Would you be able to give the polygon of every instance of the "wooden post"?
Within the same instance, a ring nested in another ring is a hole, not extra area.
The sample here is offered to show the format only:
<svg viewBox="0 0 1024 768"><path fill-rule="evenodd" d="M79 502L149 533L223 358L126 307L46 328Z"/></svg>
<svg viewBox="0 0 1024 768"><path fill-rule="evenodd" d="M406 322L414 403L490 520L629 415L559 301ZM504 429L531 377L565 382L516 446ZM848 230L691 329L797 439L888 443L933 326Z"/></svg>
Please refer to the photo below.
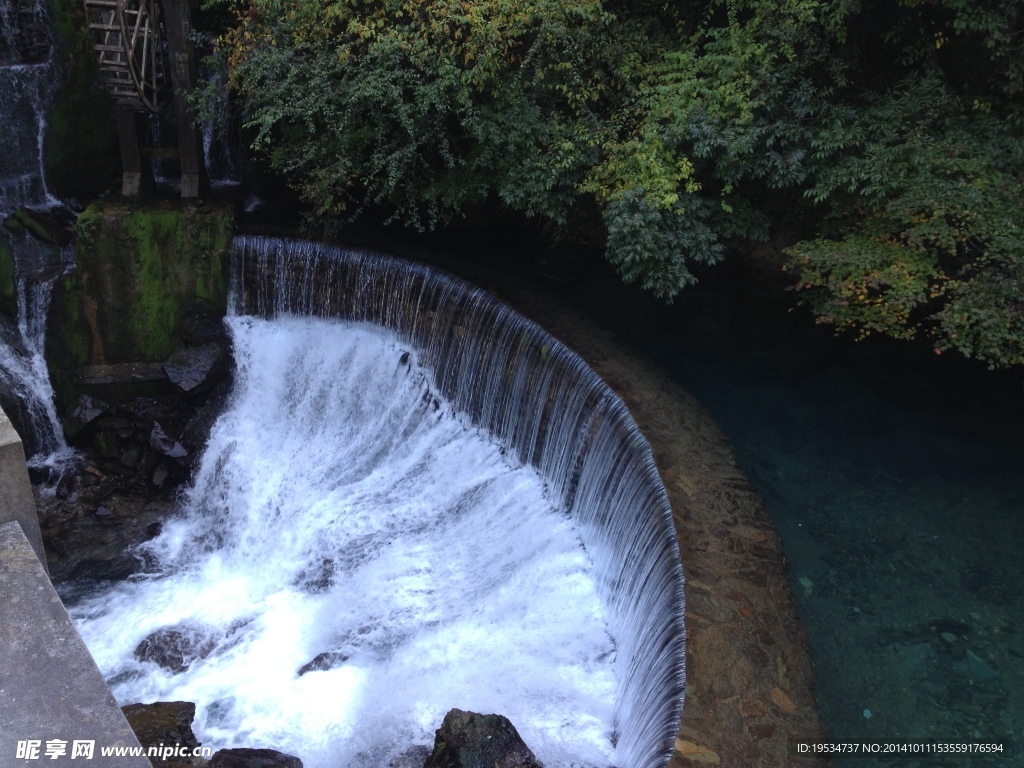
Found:
<svg viewBox="0 0 1024 768"><path fill-rule="evenodd" d="M135 113L124 109L118 109L115 113L122 165L122 196L133 197L139 194L141 186L141 157L137 129Z"/></svg>
<svg viewBox="0 0 1024 768"><path fill-rule="evenodd" d="M202 168L201 141L198 130L195 125L195 114L188 97L193 87L195 67L193 50L189 37L189 14L186 0L163 0L164 19L170 58L174 114L177 127L179 155L181 171L181 197L186 199L199 197Z"/></svg>

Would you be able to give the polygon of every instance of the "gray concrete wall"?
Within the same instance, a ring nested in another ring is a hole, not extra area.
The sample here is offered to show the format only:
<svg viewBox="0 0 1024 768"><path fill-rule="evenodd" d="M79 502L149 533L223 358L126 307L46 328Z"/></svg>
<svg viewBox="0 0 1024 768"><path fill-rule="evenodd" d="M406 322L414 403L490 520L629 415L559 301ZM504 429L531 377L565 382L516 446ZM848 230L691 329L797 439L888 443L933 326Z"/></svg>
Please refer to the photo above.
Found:
<svg viewBox="0 0 1024 768"><path fill-rule="evenodd" d="M40 561L45 572L48 572L40 529L26 464L26 459L21 439L5 413L0 408L0 524L12 521L19 522L25 535Z"/></svg>
<svg viewBox="0 0 1024 768"><path fill-rule="evenodd" d="M153 768L145 756L102 756L103 748L142 748L105 683L101 673L72 622L17 522L0 524L0 705L0 766L32 765L69 766L95 765L104 768ZM75 757L76 740L82 750L92 743L92 761L81 752ZM48 747L59 754L52 760L47 753ZM39 750L36 757L24 755L30 749Z"/></svg>

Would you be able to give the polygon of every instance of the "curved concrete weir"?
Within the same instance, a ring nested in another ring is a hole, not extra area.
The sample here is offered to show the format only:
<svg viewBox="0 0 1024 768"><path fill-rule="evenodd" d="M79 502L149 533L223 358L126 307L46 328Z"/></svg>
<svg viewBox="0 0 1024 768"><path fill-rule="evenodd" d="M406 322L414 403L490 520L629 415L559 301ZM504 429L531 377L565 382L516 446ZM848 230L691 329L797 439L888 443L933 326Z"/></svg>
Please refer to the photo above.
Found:
<svg viewBox="0 0 1024 768"><path fill-rule="evenodd" d="M654 768L668 762L679 721L685 685L682 570L668 500L646 441L623 404L583 360L535 324L466 282L417 264L377 254L269 238L237 237L233 245L233 312L269 318L286 315L332 318L385 327L416 350L440 392L478 427L488 431L518 460L533 465L543 478L549 496L570 512L590 559L616 647L615 673L618 681L613 718L616 735L615 764L623 768Z"/></svg>

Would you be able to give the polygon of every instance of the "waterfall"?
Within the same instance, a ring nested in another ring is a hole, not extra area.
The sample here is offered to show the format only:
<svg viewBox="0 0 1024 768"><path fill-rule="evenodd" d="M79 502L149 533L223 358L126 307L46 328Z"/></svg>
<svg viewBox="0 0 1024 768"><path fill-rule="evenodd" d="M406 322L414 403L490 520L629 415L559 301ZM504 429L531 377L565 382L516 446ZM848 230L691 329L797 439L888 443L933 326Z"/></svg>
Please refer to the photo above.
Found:
<svg viewBox="0 0 1024 768"><path fill-rule="evenodd" d="M610 631L617 641L616 672L619 687L615 698L616 765L632 768L652 768L666 762L674 745L685 685L682 575L670 506L647 443L622 402L578 356L533 323L467 283L424 267L379 255L275 239L239 237L234 241L233 312L271 318L280 314L335 318L387 327L418 351L441 393L480 428L495 436L518 460L536 467L553 497L568 510L581 535L607 609Z"/></svg>
<svg viewBox="0 0 1024 768"><path fill-rule="evenodd" d="M203 85L204 99L198 114L201 132L204 164L213 187L233 186L240 183L240 166L236 145L241 141L232 139L227 64L219 58L210 56L204 58L200 65L199 80Z"/></svg>
<svg viewBox="0 0 1024 768"><path fill-rule="evenodd" d="M547 768L664 768L674 745L685 684L682 577L670 507L647 444L619 398L571 351L531 322L461 280L398 259L279 239L235 238L229 330L235 358L235 390L213 430L179 516L137 551L147 573L81 596L69 610L120 703L186 699L197 703L196 734L206 745L271 747L298 755L309 768L357 768L420 763L445 712L452 707L507 715Z"/></svg>
<svg viewBox="0 0 1024 768"><path fill-rule="evenodd" d="M43 144L46 125L45 114L60 80L53 58L53 48L45 0L0 0L0 125L4 126L4 150L0 155L0 209L18 205L48 206L58 204L47 189L43 167Z"/></svg>
<svg viewBox="0 0 1024 768"><path fill-rule="evenodd" d="M44 0L0 0L0 123L4 128L5 149L0 155L0 215L13 207L28 206L37 209L51 209L61 204L47 190L44 172L43 149L46 110L60 80L53 59L52 38ZM39 242L32 234L4 233L14 261L17 314L13 327L0 323L0 385L17 412L11 414L20 424L25 447L32 453L29 466L46 467L59 471L76 456L66 444L53 402L54 396L44 358L45 324L53 285L73 256L70 250ZM0 247L4 247L4 235L0 235Z"/></svg>
<svg viewBox="0 0 1024 768"><path fill-rule="evenodd" d="M31 428L31 433L22 436L26 449L31 453L28 466L36 468L49 468L58 473L77 459L77 453L66 444L61 423L54 406L54 395L44 357L45 324L53 285L58 273L46 279L18 274L16 280L18 314L16 330L0 328L0 382L8 394L17 400L24 428Z"/></svg>

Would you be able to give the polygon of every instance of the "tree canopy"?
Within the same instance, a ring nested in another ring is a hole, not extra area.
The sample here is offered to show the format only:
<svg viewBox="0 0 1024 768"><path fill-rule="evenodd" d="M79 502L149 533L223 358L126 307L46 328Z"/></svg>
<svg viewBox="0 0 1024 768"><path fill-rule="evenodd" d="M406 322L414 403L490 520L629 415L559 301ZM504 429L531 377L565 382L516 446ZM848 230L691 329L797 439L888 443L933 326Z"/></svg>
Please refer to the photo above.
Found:
<svg viewBox="0 0 1024 768"><path fill-rule="evenodd" d="M717 262L729 250L790 233L789 264L803 296L821 321L867 333L929 337L937 352L955 350L998 367L1024 364L1024 0L394 0L213 0L232 9L233 21L217 43L259 148L298 188L316 216L328 222L358 215L368 205L382 206L407 225L427 229L458 215L468 205L494 196L513 209L560 224L599 219L604 230L606 257L625 279L669 300L693 280L692 265Z"/></svg>

